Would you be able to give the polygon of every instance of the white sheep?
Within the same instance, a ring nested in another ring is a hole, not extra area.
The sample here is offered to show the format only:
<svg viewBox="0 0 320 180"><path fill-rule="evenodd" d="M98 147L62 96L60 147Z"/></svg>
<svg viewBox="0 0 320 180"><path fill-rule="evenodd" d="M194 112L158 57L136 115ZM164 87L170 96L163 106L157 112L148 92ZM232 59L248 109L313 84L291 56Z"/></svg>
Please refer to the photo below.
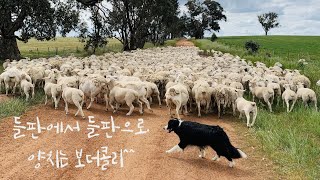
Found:
<svg viewBox="0 0 320 180"><path fill-rule="evenodd" d="M63 97L65 104L65 111L67 115L69 113L68 108L68 103L73 104L78 108L77 112L75 114L76 117L80 111L80 115L81 113L82 118L85 118L82 108L84 101L84 94L81 90L74 88L67 87L66 85L63 85L62 99Z"/></svg>
<svg viewBox="0 0 320 180"><path fill-rule="evenodd" d="M46 77L44 78L45 82L44 90L45 94L45 106L47 103L48 97L51 97L54 103L55 109L58 109L58 104L61 98L62 92L62 85L57 85L59 84L52 83L52 79L50 77Z"/></svg>
<svg viewBox="0 0 320 180"><path fill-rule="evenodd" d="M21 77L21 73L18 69L14 68L10 68L2 74L4 84L5 84L6 95L8 95L9 88L10 89L12 89L12 94L15 94L17 85L21 84L20 83Z"/></svg>
<svg viewBox="0 0 320 180"><path fill-rule="evenodd" d="M23 74L21 77L20 86L20 91L21 89L26 96L26 101L28 101L30 96L29 92L30 93L31 91L31 97L34 98L34 85L26 80L26 75Z"/></svg>
<svg viewBox="0 0 320 180"><path fill-rule="evenodd" d="M151 105L153 98L152 100L152 96L156 96L158 100L159 106L161 106L161 102L159 89L158 88L156 84L154 83L149 82L145 81L144 83L146 84L147 88L147 93L146 98L149 98L150 102Z"/></svg>
<svg viewBox="0 0 320 180"><path fill-rule="evenodd" d="M201 117L201 105L204 106L205 106L206 114L209 112L209 108L211 103L212 89L208 83L204 81L198 81L194 86L192 90L192 94L196 102L198 110L198 117Z"/></svg>
<svg viewBox="0 0 320 180"><path fill-rule="evenodd" d="M80 83L79 89L83 91L85 95L85 97L90 97L90 102L88 106L87 105L87 109L90 109L91 106L94 101L95 97L96 97L101 93L103 86L106 86L106 80L103 78L96 77L94 78L88 78L82 83Z"/></svg>
<svg viewBox="0 0 320 180"><path fill-rule="evenodd" d="M253 101L255 101L255 97L257 97L259 99L263 99L268 106L270 112L272 112L272 103L274 99L274 90L272 88L266 87L257 87L255 82L252 82L251 85L252 85L252 89Z"/></svg>
<svg viewBox="0 0 320 180"><path fill-rule="evenodd" d="M308 88L304 88L304 85L300 83L297 86L298 90L297 91L297 99L302 99L303 103L304 103L305 107L308 107L308 103L309 101L313 102L316 110L317 112L317 99L316 94L313 90Z"/></svg>
<svg viewBox="0 0 320 180"><path fill-rule="evenodd" d="M179 83L179 84L173 86L168 89L165 95L166 99L165 98L167 106L169 109L170 116L172 117L172 109L175 108L177 118L180 119L180 115L179 114L180 108L183 108L184 106L184 112L185 116L188 112L187 109L187 104L189 97L189 93L187 92L187 88L182 84Z"/></svg>
<svg viewBox="0 0 320 180"><path fill-rule="evenodd" d="M320 80L318 80L316 84L318 86L320 86Z"/></svg>
<svg viewBox="0 0 320 180"><path fill-rule="evenodd" d="M236 106L233 107L234 112L236 107L240 114L239 117L239 119L241 119L243 114L245 114L247 121L247 127L253 127L254 124L257 116L257 106L255 102L248 101L245 99L243 97L244 90L237 90L236 88L235 93L237 93L237 98L235 102ZM252 121L250 125L250 122L250 114L252 114Z"/></svg>
<svg viewBox="0 0 320 180"><path fill-rule="evenodd" d="M131 115L134 109L133 102L137 102L138 103L140 108L139 110L140 114L143 114L143 110L142 103L139 99L139 93L132 89L115 86L115 87L112 88L109 95L109 104L114 111L115 114L117 110L118 110L120 105L123 104L127 104L127 105L130 109L128 113L125 115L129 116ZM116 107L113 106L114 102L116 103Z"/></svg>
<svg viewBox="0 0 320 180"><path fill-rule="evenodd" d="M272 88L274 91L274 93L277 99L277 105L279 105L280 100L282 92L281 93L281 88L280 84L273 82L268 82L267 85L268 88Z"/></svg>
<svg viewBox="0 0 320 180"><path fill-rule="evenodd" d="M287 111L288 113L291 112L297 100L297 94L293 91L290 89L290 85L288 84L284 84L286 85L283 85L285 89L285 90L282 94L282 98L283 102L285 102L287 107ZM290 109L290 105L289 102L292 101L292 105Z"/></svg>

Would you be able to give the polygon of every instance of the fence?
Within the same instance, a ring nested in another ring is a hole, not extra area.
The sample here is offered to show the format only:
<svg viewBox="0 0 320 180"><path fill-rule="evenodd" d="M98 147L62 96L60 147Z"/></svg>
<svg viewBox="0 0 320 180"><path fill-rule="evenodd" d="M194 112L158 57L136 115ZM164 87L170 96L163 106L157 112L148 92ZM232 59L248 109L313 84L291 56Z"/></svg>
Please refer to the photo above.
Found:
<svg viewBox="0 0 320 180"><path fill-rule="evenodd" d="M58 55L63 57L72 55L72 54L76 56L86 56L92 54L92 50L87 52L85 51L83 46L77 46L75 47L45 47L29 48L31 49L26 48L22 50L21 51L22 56L27 57L33 58L48 57L52 57ZM121 52L122 50L122 45L120 44L111 44L97 49L95 54L100 55L104 53L111 52Z"/></svg>

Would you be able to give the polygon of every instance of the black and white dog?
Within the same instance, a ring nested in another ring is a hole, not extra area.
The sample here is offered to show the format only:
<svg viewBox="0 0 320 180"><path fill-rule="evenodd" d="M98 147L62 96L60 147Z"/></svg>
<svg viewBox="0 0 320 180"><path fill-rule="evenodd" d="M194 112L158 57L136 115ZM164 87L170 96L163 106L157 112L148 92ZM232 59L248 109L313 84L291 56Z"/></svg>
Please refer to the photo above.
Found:
<svg viewBox="0 0 320 180"><path fill-rule="evenodd" d="M179 144L170 149L165 153L182 152L188 145L194 146L198 146L200 150L200 154L199 157L204 158L205 154L205 149L208 145L214 150L215 150L217 154L212 160L217 161L222 156L226 157L229 161L229 166L232 167L236 164L233 159L243 158L247 158L247 155L239 149L235 148L231 143L227 135L224 131L220 126L211 126L198 123L194 122L180 120L175 118L168 121L168 125L163 128L169 132L169 133L173 131L179 136L180 140Z"/></svg>

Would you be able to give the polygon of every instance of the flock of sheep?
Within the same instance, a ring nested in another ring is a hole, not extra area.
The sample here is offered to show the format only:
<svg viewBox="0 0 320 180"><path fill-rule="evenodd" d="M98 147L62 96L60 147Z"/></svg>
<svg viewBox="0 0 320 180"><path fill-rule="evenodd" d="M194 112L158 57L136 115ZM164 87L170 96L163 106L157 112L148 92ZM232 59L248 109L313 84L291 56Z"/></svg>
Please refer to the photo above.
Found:
<svg viewBox="0 0 320 180"><path fill-rule="evenodd" d="M317 111L317 101L316 94L310 87L312 82L305 76L300 74L298 70L283 69L281 64L277 63L272 67L267 67L264 63L258 62L254 64L236 56L215 51L211 57L202 57L198 55L199 49L195 47L166 47L141 50L119 53L110 53L99 56L93 56L82 58L77 58L72 56L64 58L60 57L33 59L23 59L19 61L6 61L3 65L5 70L0 76L0 91L4 84L7 96L10 90L15 95L17 87L21 94L26 94L26 100L35 95L33 90L43 88L45 93L46 99L51 97L57 110L61 96L65 103L65 110L68 115L68 104L74 104L78 109L76 116L79 112L85 118L82 108L87 98L91 101L85 106L89 109L94 101L104 102L107 110L110 106L115 113L125 103L129 108L128 116L133 113L134 105L138 105L142 115L144 106L152 113L150 106L155 97L160 107L164 99L172 117L172 109L180 120L180 112L187 114L195 110L200 118L203 108L207 114L218 110L219 119L229 107L236 116L236 110L242 115L246 116L248 128L253 126L257 115L257 105L255 99L263 101L271 112L273 103L279 105L279 100L283 100L287 107L287 112L291 112L298 98L302 100L306 107L312 101ZM249 101L242 96L246 90L253 97L253 101Z"/></svg>

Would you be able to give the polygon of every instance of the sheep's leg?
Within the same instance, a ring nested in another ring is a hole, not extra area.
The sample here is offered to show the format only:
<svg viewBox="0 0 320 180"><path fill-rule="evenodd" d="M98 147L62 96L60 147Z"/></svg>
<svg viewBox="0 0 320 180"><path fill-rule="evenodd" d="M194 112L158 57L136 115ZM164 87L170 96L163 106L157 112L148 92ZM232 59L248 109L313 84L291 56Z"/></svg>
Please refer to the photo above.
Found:
<svg viewBox="0 0 320 180"><path fill-rule="evenodd" d="M297 99L294 99L290 110L289 112L291 112L292 111Z"/></svg>
<svg viewBox="0 0 320 180"><path fill-rule="evenodd" d="M118 103L116 103L116 113L119 109L120 107L120 104Z"/></svg>
<svg viewBox="0 0 320 180"><path fill-rule="evenodd" d="M81 104L83 103L80 104L78 101L74 101L75 106L78 107L78 110L75 115L76 117L79 112L80 112L80 113L83 119L84 118L85 118L82 108Z"/></svg>
<svg viewBox="0 0 320 180"><path fill-rule="evenodd" d="M34 98L35 94L34 87L32 87L31 91L32 89L32 100Z"/></svg>
<svg viewBox="0 0 320 180"><path fill-rule="evenodd" d="M113 113L117 112L116 111L114 106L113 105L114 102L113 99L110 99L109 104L112 109L113 109Z"/></svg>
<svg viewBox="0 0 320 180"><path fill-rule="evenodd" d="M153 102L152 96L150 96L149 99L149 104L151 105Z"/></svg>
<svg viewBox="0 0 320 180"><path fill-rule="evenodd" d="M181 104L180 103L176 105L176 114L178 119L180 119L179 113L180 107L181 109Z"/></svg>
<svg viewBox="0 0 320 180"><path fill-rule="evenodd" d="M67 115L68 113L68 104L66 100L65 101L65 111Z"/></svg>
<svg viewBox="0 0 320 180"><path fill-rule="evenodd" d="M47 95L45 95L45 105L47 105L47 99L48 99Z"/></svg>
<svg viewBox="0 0 320 180"><path fill-rule="evenodd" d="M250 127L250 112L246 111L245 110L245 114L247 121L247 127Z"/></svg>
<svg viewBox="0 0 320 180"><path fill-rule="evenodd" d="M187 104L185 105L184 106L184 115L187 115L185 116L189 115L187 108Z"/></svg>
<svg viewBox="0 0 320 180"><path fill-rule="evenodd" d="M150 109L150 105L148 101L145 97L143 97L139 99L141 100L141 101L146 104L146 105L148 109L151 113L153 112L151 108Z"/></svg>
<svg viewBox="0 0 320 180"><path fill-rule="evenodd" d="M171 106L169 106L169 113L171 118L173 118Z"/></svg>
<svg viewBox="0 0 320 180"><path fill-rule="evenodd" d="M256 120L257 114L256 110L253 114L251 126L252 128Z"/></svg>
<svg viewBox="0 0 320 180"><path fill-rule="evenodd" d="M161 102L161 101L159 93L157 96L159 104L160 107L162 105Z"/></svg>
<svg viewBox="0 0 320 180"><path fill-rule="evenodd" d="M303 100L303 102L305 106L305 108L308 108L308 104L307 100Z"/></svg>
<svg viewBox="0 0 320 180"><path fill-rule="evenodd" d="M143 114L143 109L142 102L138 100L138 102L140 109L139 110L140 114Z"/></svg>
<svg viewBox="0 0 320 180"><path fill-rule="evenodd" d="M94 102L94 97L92 95L90 98L90 102L87 108L87 109L91 109L89 108L91 107L93 102Z"/></svg>
<svg viewBox="0 0 320 180"><path fill-rule="evenodd" d="M287 100L285 101L287 108L287 112L289 113L290 112L289 109L290 103L289 105L289 100Z"/></svg>
<svg viewBox="0 0 320 180"><path fill-rule="evenodd" d="M233 115L234 116L236 116L236 108L235 103L232 103Z"/></svg>
<svg viewBox="0 0 320 180"><path fill-rule="evenodd" d="M30 100L29 99L29 92L28 91L24 91L24 92L26 96L26 101Z"/></svg>
<svg viewBox="0 0 320 180"><path fill-rule="evenodd" d="M106 94L105 93L104 97L106 104L106 111L108 111L108 103L109 105L108 100L108 95Z"/></svg>
<svg viewBox="0 0 320 180"><path fill-rule="evenodd" d="M206 112L204 113L208 114L209 113L210 103L211 102L207 102L206 107Z"/></svg>
<svg viewBox="0 0 320 180"><path fill-rule="evenodd" d="M198 113L198 117L201 117L201 106L199 101L195 102L197 103Z"/></svg>
<svg viewBox="0 0 320 180"><path fill-rule="evenodd" d="M317 99L314 99L315 110L318 111L317 106Z"/></svg>
<svg viewBox="0 0 320 180"><path fill-rule="evenodd" d="M134 109L134 105L133 107L132 102L126 102L126 103L130 109L128 113L125 115L130 116L131 115Z"/></svg>
<svg viewBox="0 0 320 180"><path fill-rule="evenodd" d="M58 101L56 97L57 96L52 96L52 98L54 101L55 105L55 109L58 109Z"/></svg>
<svg viewBox="0 0 320 180"><path fill-rule="evenodd" d="M218 109L218 117L221 118L221 107L220 102L217 103Z"/></svg>
<svg viewBox="0 0 320 180"><path fill-rule="evenodd" d="M13 92L11 92L15 95L17 84L17 83L16 81L13 88Z"/></svg>
<svg viewBox="0 0 320 180"><path fill-rule="evenodd" d="M9 86L9 84L5 83L6 95L7 96L8 96Z"/></svg>
<svg viewBox="0 0 320 180"><path fill-rule="evenodd" d="M264 98L264 100L267 104L271 113L272 113L272 107L271 103L270 103L268 98Z"/></svg>

